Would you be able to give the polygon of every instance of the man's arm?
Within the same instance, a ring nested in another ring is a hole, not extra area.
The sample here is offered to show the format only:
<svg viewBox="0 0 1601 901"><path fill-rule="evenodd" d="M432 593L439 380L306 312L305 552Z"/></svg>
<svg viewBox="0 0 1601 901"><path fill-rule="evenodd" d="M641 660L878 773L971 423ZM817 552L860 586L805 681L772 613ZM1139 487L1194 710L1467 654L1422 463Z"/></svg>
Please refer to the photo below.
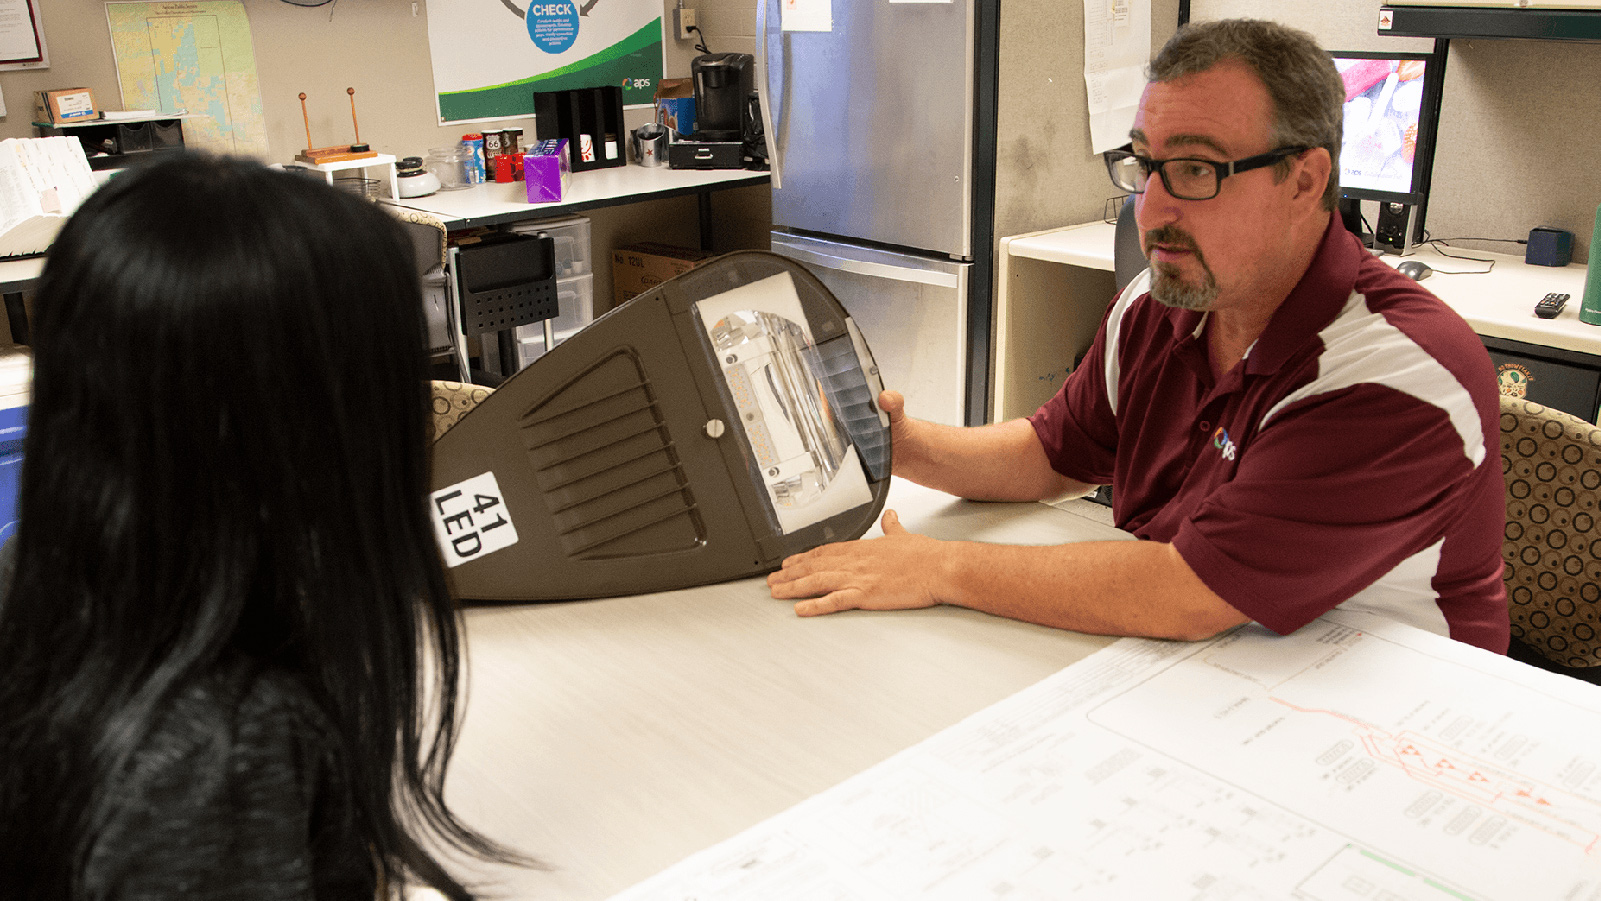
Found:
<svg viewBox="0 0 1601 901"><path fill-rule="evenodd" d="M971 500L1006 501L1037 501L1086 492L1094 487L1063 476L1053 470L1031 425L1024 419L977 427L955 427L914 419L904 413L904 398L895 391L884 391L879 397L880 407L891 417L892 473L916 483Z"/></svg>
<svg viewBox="0 0 1601 901"><path fill-rule="evenodd" d="M829 545L792 557L767 579L773 598L794 599L797 615L811 616L851 609L911 609L947 603L1010 618L1087 633L1199 640L1250 620L1206 587L1170 544L1159 542L1091 542L1038 547L940 541L906 531L892 510L883 515L884 537Z"/></svg>

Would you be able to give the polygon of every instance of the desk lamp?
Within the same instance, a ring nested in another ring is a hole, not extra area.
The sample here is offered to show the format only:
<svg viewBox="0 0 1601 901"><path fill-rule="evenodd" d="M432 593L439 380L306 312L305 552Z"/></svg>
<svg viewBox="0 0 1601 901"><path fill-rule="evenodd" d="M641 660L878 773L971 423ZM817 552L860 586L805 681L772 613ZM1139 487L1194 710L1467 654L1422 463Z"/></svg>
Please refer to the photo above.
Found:
<svg viewBox="0 0 1601 901"><path fill-rule="evenodd" d="M829 542L857 538L875 522L890 484L889 418L875 404L882 385L866 342L841 305L813 275L788 258L754 250L717 257L613 309L509 379L435 443L430 511L455 595L463 599L507 601L554 600L645 593L716 582L775 570L787 556Z"/></svg>

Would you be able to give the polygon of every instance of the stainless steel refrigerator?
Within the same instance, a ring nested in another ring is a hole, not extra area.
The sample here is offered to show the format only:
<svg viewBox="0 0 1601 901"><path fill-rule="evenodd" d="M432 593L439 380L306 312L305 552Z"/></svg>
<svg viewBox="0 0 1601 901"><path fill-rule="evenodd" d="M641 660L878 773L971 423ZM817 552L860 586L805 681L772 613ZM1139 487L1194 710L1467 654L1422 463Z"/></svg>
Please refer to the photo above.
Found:
<svg viewBox="0 0 1601 901"><path fill-rule="evenodd" d="M785 0L759 0L756 67L772 175L773 251L803 262L830 288L857 322L879 363L885 385L907 395L910 415L950 424L985 422L989 375L995 149L995 34L999 0L920 2L826 0L803 22L794 11L786 26ZM817 29L822 9L828 30L792 30L798 25Z"/></svg>

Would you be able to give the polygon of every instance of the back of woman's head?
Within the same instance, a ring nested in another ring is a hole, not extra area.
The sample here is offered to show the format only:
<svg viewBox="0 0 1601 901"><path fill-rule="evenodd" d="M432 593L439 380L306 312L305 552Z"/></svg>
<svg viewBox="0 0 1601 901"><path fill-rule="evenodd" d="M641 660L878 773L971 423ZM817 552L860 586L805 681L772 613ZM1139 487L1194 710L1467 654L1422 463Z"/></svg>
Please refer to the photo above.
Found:
<svg viewBox="0 0 1601 901"><path fill-rule="evenodd" d="M256 564L234 558L237 543L252 535L270 539L267 554L297 554L365 538L421 504L414 494L425 485L425 366L420 302L408 246L397 225L379 209L310 180L239 161L189 157L117 177L72 219L54 246L36 298L34 424L24 453L31 488L51 490L23 492L22 523L78 514L83 520L58 522L46 538L81 565L149 543L187 548L183 554L153 548L124 563L182 570L100 574L145 589L232 578L205 568Z"/></svg>
<svg viewBox="0 0 1601 901"><path fill-rule="evenodd" d="M35 299L34 386L20 492L16 571L0 624L0 731L16 720L83 740L81 772L65 767L85 794L67 831L93 828L96 782L115 772L173 693L226 660L246 660L292 673L329 717L356 786L358 813L386 869L440 877L400 821L408 812L470 846L478 840L452 821L438 796L454 733L457 634L426 512L427 364L421 302L408 242L396 221L375 206L307 178L236 160L190 156L115 176L70 219L53 246ZM432 642L441 684L432 698L418 681L419 640ZM438 730L421 720L425 706L445 718Z"/></svg>

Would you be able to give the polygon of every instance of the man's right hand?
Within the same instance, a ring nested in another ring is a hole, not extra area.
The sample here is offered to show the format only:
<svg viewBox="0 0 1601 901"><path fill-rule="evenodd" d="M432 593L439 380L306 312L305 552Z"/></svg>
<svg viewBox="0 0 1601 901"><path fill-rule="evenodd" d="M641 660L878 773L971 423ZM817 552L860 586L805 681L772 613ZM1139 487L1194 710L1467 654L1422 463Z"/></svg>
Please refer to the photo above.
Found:
<svg viewBox="0 0 1601 901"><path fill-rule="evenodd" d="M887 389L878 394L878 405L889 417L891 444L892 474L905 475L903 459L910 451L912 440L909 434L913 429L915 421L905 414L905 398L899 392Z"/></svg>

